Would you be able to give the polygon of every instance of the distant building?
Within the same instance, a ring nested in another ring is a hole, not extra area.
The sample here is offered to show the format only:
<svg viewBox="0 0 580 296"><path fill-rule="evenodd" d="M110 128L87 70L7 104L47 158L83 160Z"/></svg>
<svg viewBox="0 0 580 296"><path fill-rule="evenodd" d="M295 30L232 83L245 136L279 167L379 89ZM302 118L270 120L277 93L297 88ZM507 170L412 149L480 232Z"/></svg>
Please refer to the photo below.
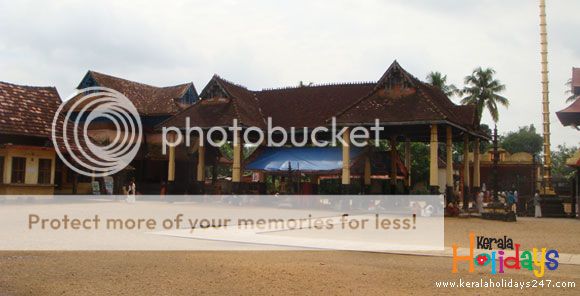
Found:
<svg viewBox="0 0 580 296"><path fill-rule="evenodd" d="M57 90L53 87L43 87L25 86L0 82L0 195L34 194L49 195L54 193L55 181L56 154L51 141L51 128L54 115L61 102Z"/></svg>
<svg viewBox="0 0 580 296"><path fill-rule="evenodd" d="M499 158L497 170L498 186L498 191L506 191L517 190L519 195L525 198L529 198L534 195L535 190L540 188L539 183L541 180L540 169L540 165L534 161L533 155L525 152L520 152L511 154L504 149L498 148ZM493 185L493 149L489 149L486 153L482 154L480 167L482 184L485 184L487 190L491 190ZM473 169L472 156L470 152L470 169Z"/></svg>

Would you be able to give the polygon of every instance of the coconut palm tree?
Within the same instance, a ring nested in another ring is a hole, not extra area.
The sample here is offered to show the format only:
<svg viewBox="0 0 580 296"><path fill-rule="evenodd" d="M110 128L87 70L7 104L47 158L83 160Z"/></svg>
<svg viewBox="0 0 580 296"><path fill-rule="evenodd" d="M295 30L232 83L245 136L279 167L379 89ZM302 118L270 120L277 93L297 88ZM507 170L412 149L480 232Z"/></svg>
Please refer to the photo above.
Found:
<svg viewBox="0 0 580 296"><path fill-rule="evenodd" d="M440 89L443 93L449 97L459 93L458 90L455 85L451 84L447 85L447 75L443 75L442 73L435 71L436 72L431 72L427 75L426 79L428 83Z"/></svg>
<svg viewBox="0 0 580 296"><path fill-rule="evenodd" d="M481 69L483 68L479 67L474 69L471 75L465 77L465 87L460 91L464 96L461 101L462 104L467 105L474 105L476 108L476 113L478 121L481 120L482 114L484 109L487 109L496 124L499 118L498 105L499 104L505 107L509 107L509 100L498 94L505 90L505 85L493 77L496 72L491 68Z"/></svg>
<svg viewBox="0 0 580 296"><path fill-rule="evenodd" d="M566 83L566 87L567 85L568 89L565 93L570 96L566 99L566 103L570 103L574 101L578 98L580 97L579 95L575 95L572 90L572 78L570 78Z"/></svg>

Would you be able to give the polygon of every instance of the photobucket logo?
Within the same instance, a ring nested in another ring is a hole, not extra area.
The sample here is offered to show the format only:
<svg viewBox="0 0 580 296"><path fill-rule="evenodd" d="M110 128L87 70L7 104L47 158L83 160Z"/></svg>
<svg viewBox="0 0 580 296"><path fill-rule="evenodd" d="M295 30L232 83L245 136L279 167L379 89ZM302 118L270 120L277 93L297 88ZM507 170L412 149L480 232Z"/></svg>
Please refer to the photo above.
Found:
<svg viewBox="0 0 580 296"><path fill-rule="evenodd" d="M379 146L380 134L385 128L379 125L379 119L375 119L374 125L370 127L358 126L349 128L337 126L336 118L333 117L330 126L320 126L312 128L304 127L300 128L292 127L288 129L278 126L273 126L272 118L268 116L267 123L267 130L265 131L261 128L253 126L245 128L239 126L237 119L233 119L231 127L212 127L206 130L196 126L191 127L191 121L189 117L185 117L185 122L184 135L181 129L174 126L162 128L162 153L164 156L167 152L167 147L175 147L181 144L185 140L186 148L192 145L191 140L192 136L201 139L205 139L205 141L200 141L199 145L203 146L205 142L214 147L220 147L227 143L228 137L228 132L238 136L233 137L233 144L238 145L238 138L243 139L243 144L254 145L260 145L265 142L268 147L281 147L290 143L295 147L313 146L318 147L336 146L339 144L345 146L365 147L369 144L369 140L374 139L374 145ZM330 136L330 140L321 140L320 135Z"/></svg>
<svg viewBox="0 0 580 296"><path fill-rule="evenodd" d="M99 177L112 175L124 169L133 160L137 153L142 139L142 124L138 111L129 99L119 92L105 87L90 87L81 90L71 99L61 104L54 117L52 125L52 140L57 153L60 158L69 168L78 173L87 176ZM108 135L113 134L113 138L100 139L100 143L89 137L89 128L90 124L102 124L107 126Z"/></svg>

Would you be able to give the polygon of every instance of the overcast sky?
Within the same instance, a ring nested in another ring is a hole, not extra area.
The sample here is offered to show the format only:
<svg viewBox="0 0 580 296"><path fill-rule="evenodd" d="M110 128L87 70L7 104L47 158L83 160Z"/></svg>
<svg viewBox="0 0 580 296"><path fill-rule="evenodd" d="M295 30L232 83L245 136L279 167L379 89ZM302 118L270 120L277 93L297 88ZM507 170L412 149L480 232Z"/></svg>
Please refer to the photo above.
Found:
<svg viewBox="0 0 580 296"><path fill-rule="evenodd" d="M499 129L502 133L532 123L541 131L541 91L540 74L539 11L537 0L486 0L296 1L77 1L0 1L0 80L19 84L56 86L63 100L70 96L88 69L162 87L192 81L200 92L214 73L252 89L297 85L300 80L317 83L363 81L376 81L395 59L412 74L423 80L428 72L436 70L448 75L450 82L462 87L464 79L476 66L491 67L497 71L497 78L508 86L504 94L511 102L509 109L500 109ZM580 67L580 17L580 0L547 0L550 84L553 147L558 144L579 145L580 132L562 127L553 112L565 108L565 83L570 78L572 66ZM491 123L490 115L486 114L482 122Z"/></svg>

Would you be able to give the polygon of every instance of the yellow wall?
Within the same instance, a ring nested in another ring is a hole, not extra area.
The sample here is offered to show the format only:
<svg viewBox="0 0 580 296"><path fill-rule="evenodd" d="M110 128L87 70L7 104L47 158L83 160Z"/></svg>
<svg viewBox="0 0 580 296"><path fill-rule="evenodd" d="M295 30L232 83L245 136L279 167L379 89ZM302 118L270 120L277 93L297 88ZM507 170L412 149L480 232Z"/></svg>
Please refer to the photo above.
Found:
<svg viewBox="0 0 580 296"><path fill-rule="evenodd" d="M0 185L0 194L4 195L13 194L35 194L52 195L54 191L55 165L56 160L54 149L41 147L13 146L7 145L7 146L0 148L0 156L4 156L4 174L2 182ZM12 157L21 157L26 158L25 179L24 184L13 184L11 179L12 171ZM50 184L38 184L39 159L51 159L51 171Z"/></svg>

